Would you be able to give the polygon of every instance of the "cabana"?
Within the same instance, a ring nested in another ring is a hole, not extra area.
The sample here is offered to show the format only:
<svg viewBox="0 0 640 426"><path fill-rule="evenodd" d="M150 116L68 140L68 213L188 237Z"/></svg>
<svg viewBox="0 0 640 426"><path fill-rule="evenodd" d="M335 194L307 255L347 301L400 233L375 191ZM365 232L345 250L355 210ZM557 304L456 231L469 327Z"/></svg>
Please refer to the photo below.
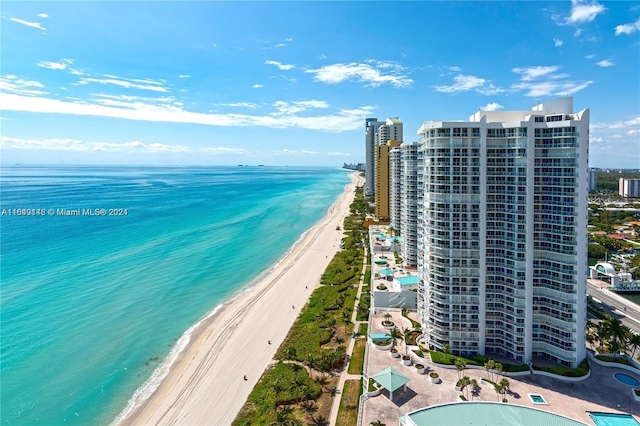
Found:
<svg viewBox="0 0 640 426"><path fill-rule="evenodd" d="M390 399L393 402L393 392L399 388L404 386L404 391L406 391L406 385L409 381L409 379L391 367L388 368L371 377L375 382L389 391Z"/></svg>

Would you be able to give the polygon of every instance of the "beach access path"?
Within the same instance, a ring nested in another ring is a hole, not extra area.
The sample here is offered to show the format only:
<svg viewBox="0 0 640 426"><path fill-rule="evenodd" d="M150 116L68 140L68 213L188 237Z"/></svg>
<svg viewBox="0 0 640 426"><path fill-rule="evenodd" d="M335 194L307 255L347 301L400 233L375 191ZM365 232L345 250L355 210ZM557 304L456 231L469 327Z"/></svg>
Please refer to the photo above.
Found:
<svg viewBox="0 0 640 426"><path fill-rule="evenodd" d="M190 342L171 367L168 375L151 396L120 423L125 425L188 424L229 425L235 418L255 385L272 360L277 350L319 281L321 275L339 248L339 243L344 231L336 230L336 225L342 225L353 200L356 186L361 186L364 179L354 172L350 175L351 181L325 216L267 276L211 318L201 324L193 333Z"/></svg>

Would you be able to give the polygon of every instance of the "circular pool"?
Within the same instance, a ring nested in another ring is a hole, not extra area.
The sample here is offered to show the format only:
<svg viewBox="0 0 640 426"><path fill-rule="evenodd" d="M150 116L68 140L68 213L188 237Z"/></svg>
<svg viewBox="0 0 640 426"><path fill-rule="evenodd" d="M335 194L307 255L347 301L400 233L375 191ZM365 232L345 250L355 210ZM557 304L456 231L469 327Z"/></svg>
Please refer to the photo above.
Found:
<svg viewBox="0 0 640 426"><path fill-rule="evenodd" d="M640 386L640 381L633 377L629 375L622 373L615 373L614 376L618 381L624 384L629 386L634 387Z"/></svg>

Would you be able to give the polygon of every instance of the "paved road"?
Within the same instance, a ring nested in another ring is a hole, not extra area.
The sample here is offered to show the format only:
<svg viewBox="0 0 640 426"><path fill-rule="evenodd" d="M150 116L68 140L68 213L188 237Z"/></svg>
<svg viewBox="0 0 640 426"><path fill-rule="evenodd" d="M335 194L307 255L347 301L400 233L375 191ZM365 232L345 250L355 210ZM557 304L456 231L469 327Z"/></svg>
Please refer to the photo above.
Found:
<svg viewBox="0 0 640 426"><path fill-rule="evenodd" d="M620 319L622 323L634 331L640 334L640 307L632 302L606 289L602 289L591 282L587 282L587 294L596 302L600 302L603 308L611 315Z"/></svg>

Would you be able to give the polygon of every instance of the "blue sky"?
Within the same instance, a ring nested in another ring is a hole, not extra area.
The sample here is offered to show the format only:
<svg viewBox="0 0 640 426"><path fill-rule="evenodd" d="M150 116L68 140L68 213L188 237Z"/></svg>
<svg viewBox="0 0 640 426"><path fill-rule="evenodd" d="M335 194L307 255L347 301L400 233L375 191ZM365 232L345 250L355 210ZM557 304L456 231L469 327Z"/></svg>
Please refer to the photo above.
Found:
<svg viewBox="0 0 640 426"><path fill-rule="evenodd" d="M465 119L479 109L527 110L537 104L571 93L575 109L591 108L590 165L596 167L640 168L640 6L638 2L571 1L555 2L165 2L2 2L0 23L1 53L0 95L2 160L4 164L139 164L168 165L253 164L278 165L332 165L364 161L364 118L398 116L404 121L404 141L417 141L417 131L424 120Z"/></svg>

